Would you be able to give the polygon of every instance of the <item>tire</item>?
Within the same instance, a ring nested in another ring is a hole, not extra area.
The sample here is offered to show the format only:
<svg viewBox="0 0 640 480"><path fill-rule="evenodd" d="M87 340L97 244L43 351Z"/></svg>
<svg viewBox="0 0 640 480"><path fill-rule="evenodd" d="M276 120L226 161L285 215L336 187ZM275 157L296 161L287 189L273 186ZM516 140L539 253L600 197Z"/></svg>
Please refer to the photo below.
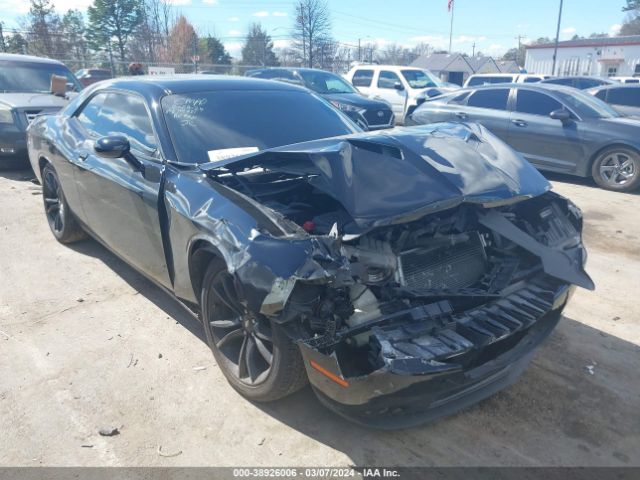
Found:
<svg viewBox="0 0 640 480"><path fill-rule="evenodd" d="M285 333L280 326L271 322L265 316L248 311L237 299L237 290L233 276L228 273L223 262L216 258L209 265L203 278L200 301L202 316L207 342L213 353L218 365L232 387L248 399L259 402L268 402L278 400L291 394L305 386L308 382L300 350Z"/></svg>
<svg viewBox="0 0 640 480"><path fill-rule="evenodd" d="M75 242L86 238L86 234L77 221L73 213L66 202L59 179L55 170L51 164L47 163L43 168L42 173L43 201L45 212L50 229L54 236L60 243L67 244Z"/></svg>
<svg viewBox="0 0 640 480"><path fill-rule="evenodd" d="M597 157L592 166L592 175L596 183L602 188L615 191L628 192L637 188L640 184L640 154L637 152L628 148L620 147L612 147L604 151Z"/></svg>

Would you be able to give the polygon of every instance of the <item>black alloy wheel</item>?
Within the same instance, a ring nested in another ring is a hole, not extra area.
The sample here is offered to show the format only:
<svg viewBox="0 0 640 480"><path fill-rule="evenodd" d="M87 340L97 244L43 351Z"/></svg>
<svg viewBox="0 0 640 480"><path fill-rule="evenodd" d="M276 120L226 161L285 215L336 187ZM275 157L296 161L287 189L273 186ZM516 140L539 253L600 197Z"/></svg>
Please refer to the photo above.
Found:
<svg viewBox="0 0 640 480"><path fill-rule="evenodd" d="M86 238L86 234L78 224L65 199L64 194L57 174L52 165L48 164L42 169L43 189L43 200L46 217L50 228L54 236L59 242L67 244Z"/></svg>

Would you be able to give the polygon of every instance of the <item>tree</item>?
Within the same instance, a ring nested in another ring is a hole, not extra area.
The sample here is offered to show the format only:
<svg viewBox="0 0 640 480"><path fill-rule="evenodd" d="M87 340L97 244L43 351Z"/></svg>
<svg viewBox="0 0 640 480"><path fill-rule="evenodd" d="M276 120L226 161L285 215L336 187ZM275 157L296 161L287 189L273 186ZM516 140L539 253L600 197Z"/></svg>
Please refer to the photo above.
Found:
<svg viewBox="0 0 640 480"><path fill-rule="evenodd" d="M377 54L377 61L383 64L400 65L409 65L419 56L415 51L401 46L394 43L388 45Z"/></svg>
<svg viewBox="0 0 640 480"><path fill-rule="evenodd" d="M27 42L25 38L19 33L15 33L5 38L5 44L6 52L9 53L23 54L27 52Z"/></svg>
<svg viewBox="0 0 640 480"><path fill-rule="evenodd" d="M58 16L55 12L54 7L50 0L31 0L30 9L27 15L25 27L29 32L27 37L29 52L36 55L40 55L50 57L54 57L56 53L53 39L58 28L60 20Z"/></svg>
<svg viewBox="0 0 640 480"><path fill-rule="evenodd" d="M524 65L525 57L526 53L526 49L524 45L521 45L520 48L511 48L503 55L502 60L507 61L514 61L517 65L522 66Z"/></svg>
<svg viewBox="0 0 640 480"><path fill-rule="evenodd" d="M69 58L77 59L80 66L85 66L89 56L89 51L86 39L86 29L84 19L82 13L78 10L69 10L62 18L61 24L64 35L64 39L68 46L67 50Z"/></svg>
<svg viewBox="0 0 640 480"><path fill-rule="evenodd" d="M273 50L273 43L270 37L265 30L264 31L259 23L255 23L250 26L249 32L246 37L245 42L242 48L242 64L246 65L261 66L276 66L279 64L276 56Z"/></svg>
<svg viewBox="0 0 640 480"><path fill-rule="evenodd" d="M303 63L310 68L314 67L317 57L323 54L322 48L327 44L331 42L331 23L328 6L326 0L297 0L295 7L293 34L295 41L294 45Z"/></svg>
<svg viewBox="0 0 640 480"><path fill-rule="evenodd" d="M231 58L224 45L217 37L209 35L205 38L200 40L201 46L201 50L205 51L204 55L209 62L215 65L231 65Z"/></svg>
<svg viewBox="0 0 640 480"><path fill-rule="evenodd" d="M171 29L169 33L168 44L168 49L164 59L166 61L176 63L190 63L193 55L197 53L198 38L193 26L184 15L180 15Z"/></svg>
<svg viewBox="0 0 640 480"><path fill-rule="evenodd" d="M127 55L127 46L132 37L142 20L142 5L141 0L94 0L93 4L88 9L88 13L92 44L96 50L106 50L111 40L115 41L116 48L120 61L124 62Z"/></svg>

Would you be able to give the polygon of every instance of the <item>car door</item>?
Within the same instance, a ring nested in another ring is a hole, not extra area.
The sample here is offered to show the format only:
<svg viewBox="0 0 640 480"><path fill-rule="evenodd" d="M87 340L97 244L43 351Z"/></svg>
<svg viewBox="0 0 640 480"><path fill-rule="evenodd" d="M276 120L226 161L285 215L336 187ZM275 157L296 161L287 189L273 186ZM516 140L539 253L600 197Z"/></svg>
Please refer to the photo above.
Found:
<svg viewBox="0 0 640 480"><path fill-rule="evenodd" d="M164 168L158 153L156 136L143 98L130 92L110 91L98 94L103 96L97 118L93 123L85 122L82 110L76 118L85 138L78 155L83 159L79 165L76 182L83 202L84 216L89 227L99 239L128 262L161 284L170 287L170 282L160 226L159 195ZM98 155L92 147L98 138L112 135L125 135L130 142L133 161L122 158L108 158Z"/></svg>
<svg viewBox="0 0 640 480"><path fill-rule="evenodd" d="M374 74L374 69L369 69L364 68L355 70L351 79L351 82L354 87L363 94L367 96L371 95L373 93L372 85Z"/></svg>
<svg viewBox="0 0 640 480"><path fill-rule="evenodd" d="M473 91L466 99L466 105L460 105L459 108L452 106L452 113L456 120L468 122L476 122L480 123L501 139L506 140L509 128L509 118L508 103L510 91L510 87L497 87L493 88L483 88Z"/></svg>
<svg viewBox="0 0 640 480"><path fill-rule="evenodd" d="M376 84L376 96L381 99L391 104L393 112L399 119L403 118L406 103L407 91L399 76L394 72L387 70L380 70Z"/></svg>
<svg viewBox="0 0 640 480"><path fill-rule="evenodd" d="M579 122L577 118L564 122L550 118L550 112L566 108L560 101L546 93L522 88L516 88L514 108L510 115L510 124L507 142L513 148L522 154L531 162L540 168L563 172L573 172L583 160L585 155L584 147L580 139L579 130Z"/></svg>

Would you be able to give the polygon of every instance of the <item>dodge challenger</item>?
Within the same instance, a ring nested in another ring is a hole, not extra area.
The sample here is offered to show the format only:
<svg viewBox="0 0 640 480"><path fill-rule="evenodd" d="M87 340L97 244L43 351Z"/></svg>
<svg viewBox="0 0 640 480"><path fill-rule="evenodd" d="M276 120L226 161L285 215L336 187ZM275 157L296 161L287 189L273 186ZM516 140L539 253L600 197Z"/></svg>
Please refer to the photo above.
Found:
<svg viewBox="0 0 640 480"><path fill-rule="evenodd" d="M187 306L202 322L209 348L232 387L252 401L274 401L310 384L322 403L350 420L379 428L409 427L460 410L515 382L537 347L553 330L575 286L595 288L585 269L581 212L572 202L550 191L550 184L518 154L479 124L438 124L365 133L317 94L293 85L251 78L187 77L116 79L90 87L59 113L36 118L28 130L29 160L43 186L44 213L55 239L66 244L91 236Z"/></svg>

